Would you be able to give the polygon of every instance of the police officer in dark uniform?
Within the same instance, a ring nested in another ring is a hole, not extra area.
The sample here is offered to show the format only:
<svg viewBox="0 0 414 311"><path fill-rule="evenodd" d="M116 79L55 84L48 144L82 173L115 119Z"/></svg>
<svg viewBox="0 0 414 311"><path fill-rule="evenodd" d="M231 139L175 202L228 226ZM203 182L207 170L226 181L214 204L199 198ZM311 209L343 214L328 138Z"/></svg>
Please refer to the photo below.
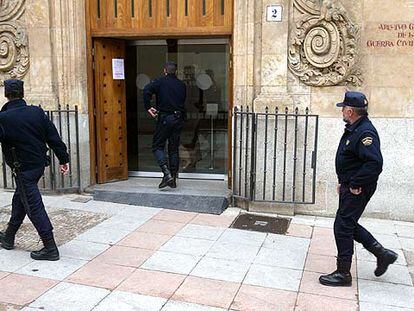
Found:
<svg viewBox="0 0 414 311"><path fill-rule="evenodd" d="M143 96L145 108L153 118L157 118L156 129L153 137L152 150L157 161L164 175L159 187L160 189L168 186L172 188L177 188L176 179L178 178L179 162L179 154L180 136L186 115L185 101L186 99L186 86L182 81L177 78L177 65L172 62L167 62L164 68L164 76L153 81L144 88ZM156 95L156 107L151 107L151 99L154 94ZM168 140L168 162L165 152L165 147Z"/></svg>
<svg viewBox="0 0 414 311"><path fill-rule="evenodd" d="M47 154L47 145L52 148L59 160L61 172L65 174L69 171L69 157L66 146L61 139L55 127L40 107L28 106L23 98L24 96L23 81L17 80L6 80L4 84L5 90L5 97L9 100L0 111L0 139L4 156L7 164L14 172L17 186L12 201L12 211L6 232L0 234L1 247L5 249L10 250L14 248L15 236L25 217L27 215L36 229L45 246L39 251L34 251L30 253L32 259L54 261L59 260L59 252L55 243L52 225L46 211L37 185L44 172L45 167L49 161Z"/></svg>
<svg viewBox="0 0 414 311"><path fill-rule="evenodd" d="M334 233L338 252L337 261L337 270L330 274L324 275L319 278L321 284L329 286L352 286L352 280L350 272L354 247L354 240L362 244L366 249L377 257L377 266L374 274L378 277L385 273L389 265L395 262L398 256L395 252L384 248L366 229L361 226L358 222L365 208L376 189L378 177L382 171L383 161L380 148L380 140L376 129L368 118L368 103L364 94L357 92L346 92L344 101L336 105L342 108L343 119L346 124L344 133L340 141L336 156L336 171L338 178L339 208L336 215L334 226Z"/></svg>

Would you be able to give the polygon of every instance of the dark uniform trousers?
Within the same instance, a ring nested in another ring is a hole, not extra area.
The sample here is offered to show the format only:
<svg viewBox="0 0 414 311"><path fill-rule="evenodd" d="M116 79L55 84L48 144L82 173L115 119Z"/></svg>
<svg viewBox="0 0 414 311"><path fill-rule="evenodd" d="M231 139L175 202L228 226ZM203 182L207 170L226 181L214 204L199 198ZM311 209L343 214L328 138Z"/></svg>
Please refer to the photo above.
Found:
<svg viewBox="0 0 414 311"><path fill-rule="evenodd" d="M376 189L377 184L362 187L362 193L358 195L355 195L350 192L349 185L341 185L339 196L339 208L337 211L334 226L334 231L338 254L338 259L345 262L351 262L354 250L354 240L362 244L366 248L372 245L376 240L365 228L357 223L365 209L365 208Z"/></svg>
<svg viewBox="0 0 414 311"><path fill-rule="evenodd" d="M157 120L156 129L155 133L153 137L153 141L152 150L159 166L167 165L168 163L167 158L165 152L166 143L168 142L168 152L169 168L172 173L177 173L179 168L179 155L180 135L183 127L184 121L182 113L174 113L168 114L160 113Z"/></svg>
<svg viewBox="0 0 414 311"><path fill-rule="evenodd" d="M38 186L38 182L44 173L44 166L36 169L20 172L21 179L25 190L30 211L30 216L28 215L31 221L35 227L38 233L41 238L47 238L51 236L53 231L53 228L44 206ZM26 215L26 211L21 199L21 189L17 187L12 200L12 211L9 224L17 229L20 227Z"/></svg>

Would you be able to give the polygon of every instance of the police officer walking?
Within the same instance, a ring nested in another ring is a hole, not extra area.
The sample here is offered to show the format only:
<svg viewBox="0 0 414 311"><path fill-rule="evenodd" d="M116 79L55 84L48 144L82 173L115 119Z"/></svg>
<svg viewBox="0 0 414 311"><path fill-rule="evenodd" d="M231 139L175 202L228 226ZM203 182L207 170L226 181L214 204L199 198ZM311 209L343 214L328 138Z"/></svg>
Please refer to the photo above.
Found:
<svg viewBox="0 0 414 311"><path fill-rule="evenodd" d="M382 171L383 161L380 148L380 140L376 129L368 118L368 103L364 94L357 92L346 92L344 101L336 105L342 108L343 121L346 122L345 131L340 141L336 156L336 171L338 178L339 209L337 211L334 226L334 233L338 252L337 259L337 270L330 274L321 276L319 280L321 284L329 286L352 286L352 280L350 272L354 247L354 240L360 243L377 258L377 266L374 274L378 277L385 273L389 265L395 262L398 256L395 252L385 248L362 226L358 222L365 208L376 189L378 177Z"/></svg>
<svg viewBox="0 0 414 311"><path fill-rule="evenodd" d="M12 210L10 219L5 233L0 233L1 247L8 250L14 249L15 236L25 217L27 215L36 229L42 241L44 246L41 250L31 252L30 257L36 260L47 260L54 261L59 260L59 252L55 243L52 225L46 211L37 185L49 161L47 154L47 145L52 148L59 160L61 173L66 174L69 169L69 157L66 146L61 139L55 127L40 107L28 106L23 98L24 96L23 81L17 80L6 80L4 84L5 90L5 97L9 100L0 111L0 139L4 156L7 164L13 170L17 186L12 201Z"/></svg>
<svg viewBox="0 0 414 311"><path fill-rule="evenodd" d="M152 117L157 119L156 128L152 144L152 150L157 161L164 175L159 187L160 189L168 186L172 188L176 188L179 168L179 154L180 136L186 115L185 101L186 99L186 86L182 81L177 78L177 64L173 62L167 62L164 67L164 76L153 81L144 88L143 97L145 108ZM154 94L156 95L156 107L151 107L151 99ZM165 148L168 140L168 162L165 152Z"/></svg>

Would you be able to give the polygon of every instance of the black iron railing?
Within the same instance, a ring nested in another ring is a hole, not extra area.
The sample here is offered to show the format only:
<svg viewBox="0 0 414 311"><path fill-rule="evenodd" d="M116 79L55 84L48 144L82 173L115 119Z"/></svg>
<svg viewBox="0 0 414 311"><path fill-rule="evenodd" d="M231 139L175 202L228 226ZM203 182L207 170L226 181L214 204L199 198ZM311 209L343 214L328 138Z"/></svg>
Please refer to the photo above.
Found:
<svg viewBox="0 0 414 311"><path fill-rule="evenodd" d="M251 112L248 107L239 109L235 107L233 114L233 197L246 199L250 201L263 202L307 204L315 204L317 150L318 138L318 115L311 115L307 107L304 114L300 114L297 108L291 113L287 108L281 113L277 107L272 113L267 107L263 113Z"/></svg>
<svg viewBox="0 0 414 311"><path fill-rule="evenodd" d="M80 192L81 188L80 146L79 141L79 116L78 107L76 106L71 110L68 105L64 109L59 105L57 110L45 110L45 113L48 117L55 125L62 139L67 146L70 160L70 169L68 175L63 175L60 171L59 164L52 150L47 151L51 159L51 164L46 168L43 176L39 182L39 188L44 191L67 192ZM8 189L15 189L15 183L13 179L11 170L6 164L2 153L2 160L3 188Z"/></svg>

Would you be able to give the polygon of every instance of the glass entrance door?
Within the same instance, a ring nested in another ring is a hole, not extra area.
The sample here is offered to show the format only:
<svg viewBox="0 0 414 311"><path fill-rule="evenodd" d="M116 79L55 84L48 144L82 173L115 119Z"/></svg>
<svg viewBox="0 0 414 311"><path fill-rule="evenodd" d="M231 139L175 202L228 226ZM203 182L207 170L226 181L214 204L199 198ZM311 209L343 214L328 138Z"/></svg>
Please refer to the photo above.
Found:
<svg viewBox="0 0 414 311"><path fill-rule="evenodd" d="M128 154L130 176L157 176L159 171L151 150L152 138L155 128L155 122L145 110L143 102L143 88L152 80L162 75L163 65L167 60L174 61L178 64L178 77L187 85L187 95L186 106L188 113L187 120L181 136L180 155L180 176L192 178L212 178L223 179L227 171L228 153L228 84L229 50L227 40L171 40L141 41L131 42L127 49L126 69L128 121Z"/></svg>

